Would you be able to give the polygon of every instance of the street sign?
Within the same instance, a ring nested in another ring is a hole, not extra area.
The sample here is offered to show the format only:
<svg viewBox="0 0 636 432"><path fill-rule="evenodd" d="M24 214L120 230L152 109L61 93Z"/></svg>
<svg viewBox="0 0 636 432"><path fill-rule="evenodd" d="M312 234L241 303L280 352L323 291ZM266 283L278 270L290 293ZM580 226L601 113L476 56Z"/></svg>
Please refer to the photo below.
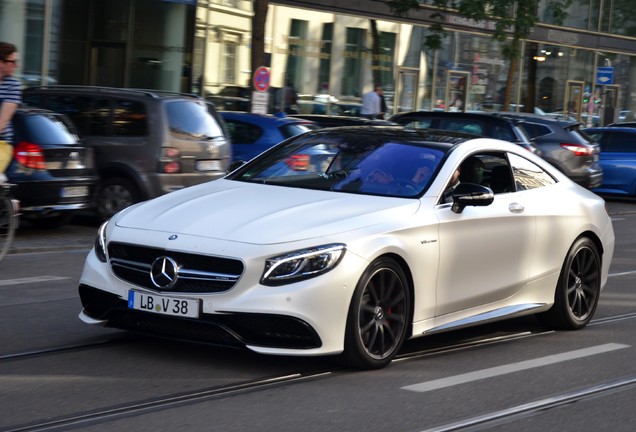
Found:
<svg viewBox="0 0 636 432"><path fill-rule="evenodd" d="M599 85L609 85L613 84L613 67L598 67L596 75L596 83Z"/></svg>
<svg viewBox="0 0 636 432"><path fill-rule="evenodd" d="M265 92L269 90L270 84L270 73L267 67L262 66L257 68L253 75L253 84L255 89L260 92Z"/></svg>
<svg viewBox="0 0 636 432"><path fill-rule="evenodd" d="M251 112L259 114L267 114L269 105L269 93L257 91L253 91L251 101Z"/></svg>

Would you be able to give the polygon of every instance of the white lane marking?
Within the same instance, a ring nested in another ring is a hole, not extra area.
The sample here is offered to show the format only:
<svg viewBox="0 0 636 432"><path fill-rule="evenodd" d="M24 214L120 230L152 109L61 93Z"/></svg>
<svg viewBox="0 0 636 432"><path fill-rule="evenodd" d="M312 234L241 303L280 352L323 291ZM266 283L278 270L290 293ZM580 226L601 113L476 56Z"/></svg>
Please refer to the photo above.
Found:
<svg viewBox="0 0 636 432"><path fill-rule="evenodd" d="M586 357L616 350L631 347L628 345L613 343L597 346L563 353L515 363L481 370L445 378L402 387L403 390L418 392L426 392L484 379L525 370L545 366L574 359Z"/></svg>
<svg viewBox="0 0 636 432"><path fill-rule="evenodd" d="M40 276L36 277L22 278L14 279L0 280L0 286L5 286L22 284L37 283L55 281L70 279L70 277L52 276Z"/></svg>
<svg viewBox="0 0 636 432"><path fill-rule="evenodd" d="M608 274L608 277L612 277L619 276L636 274L636 270L632 271L629 271L617 273L614 273Z"/></svg>
<svg viewBox="0 0 636 432"><path fill-rule="evenodd" d="M618 390L625 387L636 385L636 378L632 377L631 378L603 384L591 387L578 391L571 392L547 398L526 404L516 406L467 419L445 425L427 429L421 432L447 432L464 430L469 427L479 426L479 430L486 430L483 426L490 425L496 425L498 421L505 419L509 421L532 412L541 411L593 397L598 397L599 394Z"/></svg>

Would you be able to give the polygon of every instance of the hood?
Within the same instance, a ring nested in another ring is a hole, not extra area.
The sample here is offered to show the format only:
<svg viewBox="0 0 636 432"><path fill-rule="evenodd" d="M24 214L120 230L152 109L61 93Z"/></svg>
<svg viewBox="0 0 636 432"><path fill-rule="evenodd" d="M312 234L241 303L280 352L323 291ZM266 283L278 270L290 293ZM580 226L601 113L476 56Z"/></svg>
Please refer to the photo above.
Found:
<svg viewBox="0 0 636 432"><path fill-rule="evenodd" d="M255 244L270 244L302 240L318 237L325 237L409 216L416 212L419 207L419 200L413 199L376 197L336 192L311 190L220 179L168 194L125 210L114 219L118 227L158 231L174 234L182 234Z"/></svg>

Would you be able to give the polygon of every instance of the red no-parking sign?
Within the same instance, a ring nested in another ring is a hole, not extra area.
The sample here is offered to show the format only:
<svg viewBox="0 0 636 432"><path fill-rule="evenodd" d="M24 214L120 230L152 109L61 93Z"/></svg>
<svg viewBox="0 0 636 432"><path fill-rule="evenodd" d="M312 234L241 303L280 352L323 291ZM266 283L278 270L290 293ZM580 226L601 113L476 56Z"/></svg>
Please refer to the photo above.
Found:
<svg viewBox="0 0 636 432"><path fill-rule="evenodd" d="M256 69L253 75L253 85L256 90L261 92L265 92L269 89L270 85L270 73L268 67L261 66Z"/></svg>

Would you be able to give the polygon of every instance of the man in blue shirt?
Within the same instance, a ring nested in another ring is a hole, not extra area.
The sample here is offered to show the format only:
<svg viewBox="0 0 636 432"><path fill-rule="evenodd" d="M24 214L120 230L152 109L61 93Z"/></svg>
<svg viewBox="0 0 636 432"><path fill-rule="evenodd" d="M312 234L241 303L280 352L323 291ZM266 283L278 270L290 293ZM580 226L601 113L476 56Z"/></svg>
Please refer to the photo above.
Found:
<svg viewBox="0 0 636 432"><path fill-rule="evenodd" d="M382 95L382 88L380 85L376 85L373 91L364 94L362 99L361 116L370 119L378 119L382 112L381 104L382 102L381 93Z"/></svg>
<svg viewBox="0 0 636 432"><path fill-rule="evenodd" d="M0 42L0 182L6 181L4 173L13 156L13 129L11 120L22 100L21 95L21 87L20 83L13 75L17 67L18 61L17 48L12 44L4 42Z"/></svg>

